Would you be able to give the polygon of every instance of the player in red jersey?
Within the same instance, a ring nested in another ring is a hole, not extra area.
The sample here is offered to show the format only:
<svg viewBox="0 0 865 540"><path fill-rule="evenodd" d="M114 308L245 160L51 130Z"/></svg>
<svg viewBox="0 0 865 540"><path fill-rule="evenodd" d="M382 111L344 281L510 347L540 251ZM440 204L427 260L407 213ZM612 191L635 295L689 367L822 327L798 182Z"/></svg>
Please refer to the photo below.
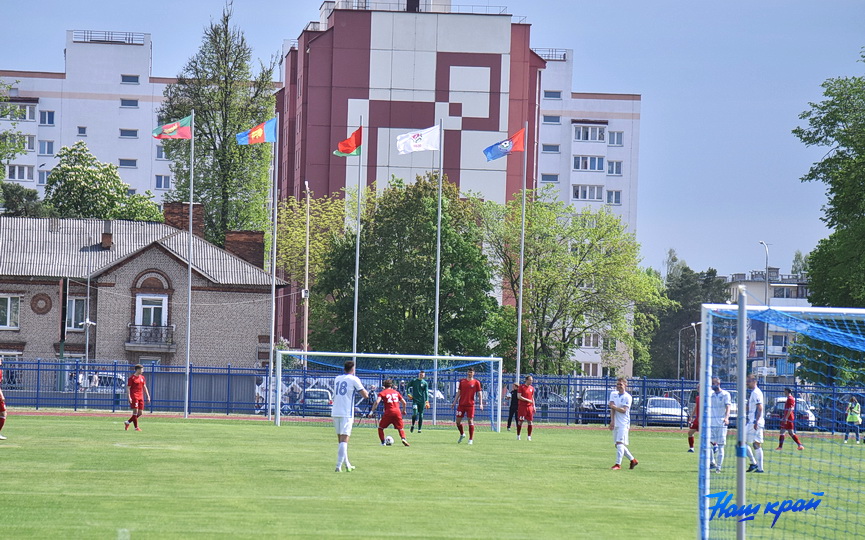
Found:
<svg viewBox="0 0 865 540"><path fill-rule="evenodd" d="M780 425L779 445L776 450L782 450L785 437L785 432L789 431L790 435L796 443L798 451L805 449L801 443L795 430L795 405L796 401L790 388L785 388L784 392L786 396L785 408Z"/></svg>
<svg viewBox="0 0 865 540"><path fill-rule="evenodd" d="M7 411L5 401L5 397L2 391L2 388L0 388L0 429L1 431L6 422ZM3 374L2 369L0 369L0 382L2 382ZM0 433L0 440L6 440L6 437ZM0 367L2 367L2 357L0 357Z"/></svg>
<svg viewBox="0 0 865 540"><path fill-rule="evenodd" d="M384 401L384 412L379 423L378 432L381 444L385 445L385 438L384 429L391 425L398 430L401 440L404 446L410 446L406 439L404 430L403 415L406 414L407 407L407 403L403 397L397 390L393 388L393 382L390 378L383 382L384 390L379 393L374 403L368 416L372 416L377 408L380 402ZM400 411L400 403L403 407Z"/></svg>
<svg viewBox="0 0 865 540"><path fill-rule="evenodd" d="M470 367L466 373L466 378L460 380L453 404L457 408L456 417L456 424L460 434L458 443L462 442L465 437L462 421L464 416L468 418L469 430L469 437L468 444L473 444L474 427L475 397L477 394L480 410L483 410L482 387L480 381L474 379L474 370Z"/></svg>
<svg viewBox="0 0 865 540"><path fill-rule="evenodd" d="M143 374L143 366L137 363L134 367L134 373L128 378L127 385L128 400L132 411L132 415L129 420L124 422L124 427L127 431L130 424L134 424L136 431L141 431L138 422L138 418L143 414L145 406L145 395L148 402L151 400L149 391L146 384L146 380Z"/></svg>
<svg viewBox="0 0 865 540"><path fill-rule="evenodd" d="M533 377L529 374L525 379L525 383L518 387L517 399L519 400L517 422L517 439L519 441L523 423L527 421L527 440L531 441L533 426L533 418L535 411L534 394L535 390L532 385L533 381Z"/></svg>
<svg viewBox="0 0 865 540"><path fill-rule="evenodd" d="M699 431L699 415L700 397L698 394L695 398L695 404L693 411L689 411L689 421L688 442L689 446L688 453L694 453L694 434Z"/></svg>

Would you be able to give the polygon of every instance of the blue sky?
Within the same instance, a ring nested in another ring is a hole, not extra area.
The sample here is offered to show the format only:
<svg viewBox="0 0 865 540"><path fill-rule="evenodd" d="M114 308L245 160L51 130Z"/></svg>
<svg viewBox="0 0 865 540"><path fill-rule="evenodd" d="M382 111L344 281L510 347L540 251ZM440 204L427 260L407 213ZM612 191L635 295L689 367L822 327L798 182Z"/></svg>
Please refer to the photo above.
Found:
<svg viewBox="0 0 865 540"><path fill-rule="evenodd" d="M865 64L858 62L865 39L865 0L730 0L712 3L683 0L582 2L562 0L467 0L453 3L506 7L505 12L525 17L532 26L532 47L574 49L575 65L574 91L642 94L642 112L637 237L642 246L643 264L660 269L670 247L696 271L714 267L723 275L764 268L766 255L760 239L769 243L770 264L788 273L795 250L808 252L829 233L820 220L825 197L823 184L803 184L798 180L827 149L806 148L790 134L799 123L797 115L822 98L821 82L830 77L863 75ZM45 0L34 3L0 1L5 24L0 36L0 69L62 71L66 29L134 31L153 34L153 76L175 76L200 44L203 27L222 12L223 0L194 0L121 3L96 0L75 3ZM235 21L260 59L279 52L283 39L295 39L308 21L318 19L319 0L235 0Z"/></svg>

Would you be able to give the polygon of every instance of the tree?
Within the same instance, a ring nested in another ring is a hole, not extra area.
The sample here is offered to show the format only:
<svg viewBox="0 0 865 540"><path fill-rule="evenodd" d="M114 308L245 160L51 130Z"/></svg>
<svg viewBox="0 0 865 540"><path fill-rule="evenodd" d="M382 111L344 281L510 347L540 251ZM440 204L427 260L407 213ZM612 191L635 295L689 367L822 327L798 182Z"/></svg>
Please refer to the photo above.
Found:
<svg viewBox="0 0 865 540"><path fill-rule="evenodd" d="M0 181L0 205L5 207L4 215L19 217L52 217L53 213L39 200L39 196L36 190L26 188L15 182L4 182Z"/></svg>
<svg viewBox="0 0 865 540"><path fill-rule="evenodd" d="M794 254L793 260L791 266L791 273L795 275L807 275L809 272L809 255L803 255L800 250L796 250Z"/></svg>
<svg viewBox="0 0 865 540"><path fill-rule="evenodd" d="M0 164L6 164L17 155L25 152L25 140L22 133L16 130L17 120L24 119L24 111L16 104L9 103L9 95L12 84L5 83L0 80L0 119L9 122L8 128L0 131Z"/></svg>
<svg viewBox="0 0 865 540"><path fill-rule="evenodd" d="M165 123L185 117L195 111L194 139L195 143L195 168L194 199L204 205L206 239L218 245L224 245L225 232L231 230L269 230L270 218L267 203L271 185L269 174L272 151L271 144L237 145L235 135L274 116L273 77L275 59L268 65L261 64L258 73L254 75L250 66L252 51L241 31L232 25L232 5L230 1L224 8L221 18L206 28L200 49L186 64L175 83L167 86L164 93L166 99L159 112L160 122ZM172 168L176 178L175 190L166 196L166 200L189 201L189 142L180 140L167 140L163 142L166 155L173 160Z"/></svg>
<svg viewBox="0 0 865 540"><path fill-rule="evenodd" d="M285 271L285 278L303 283L305 274L307 209L305 197L300 199L290 196L280 202L279 212L277 267ZM314 283L315 277L324 269L325 258L335 238L345 235L346 205L352 203L336 194L316 198L310 193L310 242L309 256L310 278ZM369 192L365 198L373 195Z"/></svg>
<svg viewBox="0 0 865 540"><path fill-rule="evenodd" d="M638 267L638 245L632 235L626 231L619 218L604 209L579 211L541 192L530 191L527 195L524 270L522 358L526 359L525 372L566 374L578 368L571 359L587 334L603 335L603 363L614 371L621 367L635 345L631 316L635 302L653 303L659 300L657 288ZM504 206L491 202L485 203L483 220L485 231L484 244L494 264L495 276L503 283L506 298L516 299L519 294L519 268L521 221L521 197L517 196Z"/></svg>
<svg viewBox="0 0 865 540"><path fill-rule="evenodd" d="M437 176L429 174L408 185L396 178L381 194L365 199L361 231L359 309L362 318L358 326L358 351L413 354L431 354L433 350L435 294L437 197ZM440 342L439 354L472 355L490 355L492 316L499 308L491 295L491 272L480 246L481 235L477 224L476 199L461 200L457 186L445 180L443 187L441 247ZM329 350L351 350L353 328L355 231L350 230L335 239L313 289L320 299L313 311L315 323L311 325L311 339L317 347Z"/></svg>
<svg viewBox="0 0 865 540"><path fill-rule="evenodd" d="M800 114L799 118L808 124L804 127L798 127L792 131L806 146L820 146L828 149L824 159L812 165L802 182L817 181L826 183L828 200L823 208L824 214L822 219L833 231L829 238L821 240L808 259L810 299L811 304L826 306L865 307L865 285L861 278L865 262L865 254L861 249L861 235L865 230L865 76L830 78L822 84L824 100L819 103L809 103L810 109ZM860 60L865 63L865 49Z"/></svg>
<svg viewBox="0 0 865 540"><path fill-rule="evenodd" d="M143 221L162 221L163 217L157 205L151 200L153 196L149 191L144 194L128 195L129 186L122 181L115 165L100 162L91 154L83 141L79 141L70 147L63 147L57 154L58 162L47 179L44 201L59 218L73 218L125 219Z"/></svg>

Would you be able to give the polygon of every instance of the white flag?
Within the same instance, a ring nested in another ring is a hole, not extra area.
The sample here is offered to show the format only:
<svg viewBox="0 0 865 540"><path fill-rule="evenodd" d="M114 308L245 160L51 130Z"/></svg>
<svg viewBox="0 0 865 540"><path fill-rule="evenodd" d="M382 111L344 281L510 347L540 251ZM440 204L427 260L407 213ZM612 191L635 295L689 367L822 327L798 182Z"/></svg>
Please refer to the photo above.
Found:
<svg viewBox="0 0 865 540"><path fill-rule="evenodd" d="M439 150L440 146L440 126L438 125L419 131L403 134L397 136L397 147L399 154L405 154L418 151L433 150Z"/></svg>

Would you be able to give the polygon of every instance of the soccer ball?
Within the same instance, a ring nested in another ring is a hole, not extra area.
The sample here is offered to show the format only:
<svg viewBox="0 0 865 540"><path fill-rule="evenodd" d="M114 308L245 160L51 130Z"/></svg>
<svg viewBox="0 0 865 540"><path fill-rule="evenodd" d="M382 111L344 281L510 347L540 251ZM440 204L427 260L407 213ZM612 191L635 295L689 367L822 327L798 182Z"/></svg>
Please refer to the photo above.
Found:
<svg viewBox="0 0 865 540"><path fill-rule="evenodd" d="M386 446L390 446L394 444L394 440L393 437L389 436L386 436L384 440L384 442Z"/></svg>

